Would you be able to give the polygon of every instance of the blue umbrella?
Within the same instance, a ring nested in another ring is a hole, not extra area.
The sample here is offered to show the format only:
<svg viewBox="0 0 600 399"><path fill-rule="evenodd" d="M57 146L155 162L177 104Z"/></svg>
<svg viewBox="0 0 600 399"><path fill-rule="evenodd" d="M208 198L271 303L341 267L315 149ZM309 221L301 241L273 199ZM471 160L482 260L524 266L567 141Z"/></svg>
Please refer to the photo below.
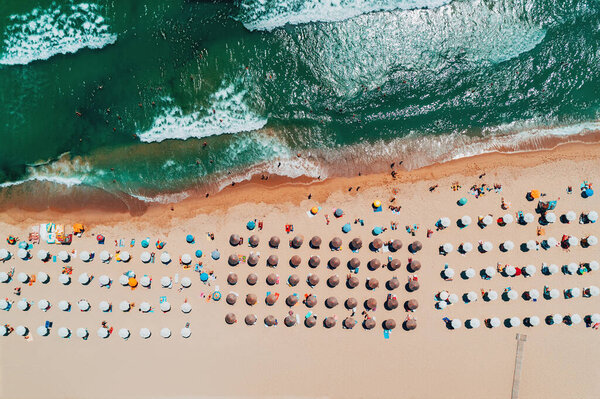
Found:
<svg viewBox="0 0 600 399"><path fill-rule="evenodd" d="M467 198L463 197L459 199L458 202L459 205L464 206L466 203L467 205Z"/></svg>
<svg viewBox="0 0 600 399"><path fill-rule="evenodd" d="M247 224L247 226L248 230L252 230L254 229L256 225L254 221L249 221Z"/></svg>
<svg viewBox="0 0 600 399"><path fill-rule="evenodd" d="M189 234L186 237L186 241L189 243L194 243L194 239L193 235Z"/></svg>
<svg viewBox="0 0 600 399"><path fill-rule="evenodd" d="M220 254L219 251L216 250L211 253L211 257L215 260L217 260L220 258Z"/></svg>
<svg viewBox="0 0 600 399"><path fill-rule="evenodd" d="M383 231L381 227L378 226L373 229L373 233L374 235L378 235L382 233Z"/></svg>
<svg viewBox="0 0 600 399"><path fill-rule="evenodd" d="M335 217L341 217L343 214L343 210L339 208L337 208L334 212Z"/></svg>
<svg viewBox="0 0 600 399"><path fill-rule="evenodd" d="M584 192L583 190L582 196L585 198L592 197L594 193L594 192L591 188L587 188Z"/></svg>
<svg viewBox="0 0 600 399"><path fill-rule="evenodd" d="M198 258L202 257L203 252L200 250L196 250L195 254Z"/></svg>
<svg viewBox="0 0 600 399"><path fill-rule="evenodd" d="M345 233L347 233L351 231L351 225L348 223L344 225L343 224L342 231Z"/></svg>
<svg viewBox="0 0 600 399"><path fill-rule="evenodd" d="M200 275L200 280L204 282L208 280L208 276L209 277L207 273L203 272Z"/></svg>
<svg viewBox="0 0 600 399"><path fill-rule="evenodd" d="M22 249L27 249L28 247L28 243L24 241L20 241L22 242L19 242L18 247Z"/></svg>
<svg viewBox="0 0 600 399"><path fill-rule="evenodd" d="M149 241L146 239L145 239L141 242L141 246L144 248L147 248L149 245Z"/></svg>

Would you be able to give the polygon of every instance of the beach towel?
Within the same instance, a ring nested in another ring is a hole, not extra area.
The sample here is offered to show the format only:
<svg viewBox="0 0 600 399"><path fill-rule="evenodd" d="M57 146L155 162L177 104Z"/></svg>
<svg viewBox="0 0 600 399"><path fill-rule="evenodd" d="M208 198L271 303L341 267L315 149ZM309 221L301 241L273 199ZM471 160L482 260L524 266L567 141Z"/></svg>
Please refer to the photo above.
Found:
<svg viewBox="0 0 600 399"><path fill-rule="evenodd" d="M390 332L392 331L388 330L383 330L383 334L385 339L389 339L390 335Z"/></svg>
<svg viewBox="0 0 600 399"><path fill-rule="evenodd" d="M162 303L167 301L167 297L165 296L161 296L159 299L159 303L162 304Z"/></svg>
<svg viewBox="0 0 600 399"><path fill-rule="evenodd" d="M382 212L382 207L381 205L378 207L373 209L374 212Z"/></svg>

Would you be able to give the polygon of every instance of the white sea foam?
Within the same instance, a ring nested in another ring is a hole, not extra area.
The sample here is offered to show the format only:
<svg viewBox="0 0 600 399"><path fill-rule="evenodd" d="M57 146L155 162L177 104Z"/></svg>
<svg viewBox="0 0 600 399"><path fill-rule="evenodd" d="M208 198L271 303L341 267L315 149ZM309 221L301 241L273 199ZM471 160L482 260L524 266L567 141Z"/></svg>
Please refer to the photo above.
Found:
<svg viewBox="0 0 600 399"><path fill-rule="evenodd" d="M248 30L265 30L269 31L288 24L293 25L315 22L333 22L345 20L363 14L385 10L433 8L448 4L452 0L242 0L240 4L240 20Z"/></svg>
<svg viewBox="0 0 600 399"><path fill-rule="evenodd" d="M181 193L163 194L158 195L150 197L138 194L128 193L133 197L141 201L148 203L154 203L167 204L176 203L182 201L191 195L187 192L179 192Z"/></svg>
<svg viewBox="0 0 600 399"><path fill-rule="evenodd" d="M249 109L244 100L247 90L239 88L241 82L237 82L227 85L223 85L217 92L212 94L210 100L211 106L204 109L187 114L178 106L172 105L165 113L154 120L152 127L148 130L139 134L140 140L144 142L158 142L168 139L176 139L201 138L215 135L230 134L261 129L267 123L267 119L259 116Z"/></svg>
<svg viewBox="0 0 600 399"><path fill-rule="evenodd" d="M36 8L26 14L10 15L10 24L5 28L3 52L0 56L0 64L9 65L27 64L36 60L45 60L57 54L63 54L74 53L83 48L98 49L113 43L117 40L117 35L111 32L109 26L100 14L101 9L98 5L85 3L81 3L68 6L54 5L49 8Z"/></svg>

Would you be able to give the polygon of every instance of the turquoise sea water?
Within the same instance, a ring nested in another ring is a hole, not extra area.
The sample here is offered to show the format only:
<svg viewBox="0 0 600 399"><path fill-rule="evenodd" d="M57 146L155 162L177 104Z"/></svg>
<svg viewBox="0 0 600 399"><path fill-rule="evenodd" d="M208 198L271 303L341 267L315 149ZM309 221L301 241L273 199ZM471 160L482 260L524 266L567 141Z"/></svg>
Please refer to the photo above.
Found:
<svg viewBox="0 0 600 399"><path fill-rule="evenodd" d="M598 128L598 109L600 94L600 1L594 0L257 0L225 1L169 0L76 2L4 0L0 4L0 180L3 201L31 191L42 200L73 187L109 193L119 198L134 196L145 201L174 201L185 197L191 188L216 190L234 181L265 172L291 176L325 177L367 171L388 160L402 160L407 168L494 150L517 151L577 138Z"/></svg>

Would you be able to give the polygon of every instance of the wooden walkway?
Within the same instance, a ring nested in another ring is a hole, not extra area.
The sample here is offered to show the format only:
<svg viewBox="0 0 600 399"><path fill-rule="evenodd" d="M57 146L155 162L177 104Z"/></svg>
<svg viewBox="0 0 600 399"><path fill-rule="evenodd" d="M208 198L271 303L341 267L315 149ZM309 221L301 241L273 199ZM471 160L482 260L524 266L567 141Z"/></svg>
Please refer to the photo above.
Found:
<svg viewBox="0 0 600 399"><path fill-rule="evenodd" d="M523 334L516 334L517 345L515 361L515 365L513 379L512 393L511 398L514 399L518 399L519 393L519 388L521 376L523 356L524 345L527 339L527 336Z"/></svg>

